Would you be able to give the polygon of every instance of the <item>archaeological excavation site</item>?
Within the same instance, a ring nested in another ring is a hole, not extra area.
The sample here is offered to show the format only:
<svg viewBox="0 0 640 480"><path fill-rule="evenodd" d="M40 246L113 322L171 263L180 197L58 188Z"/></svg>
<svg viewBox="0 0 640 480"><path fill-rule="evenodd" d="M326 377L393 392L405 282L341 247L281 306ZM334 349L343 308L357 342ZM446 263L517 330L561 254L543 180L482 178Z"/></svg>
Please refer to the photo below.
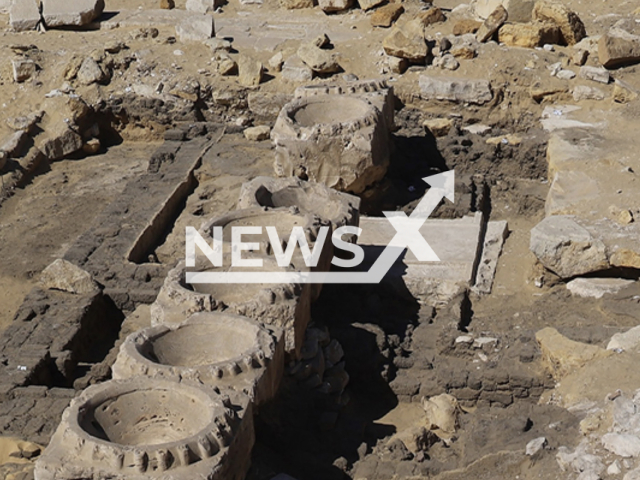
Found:
<svg viewBox="0 0 640 480"><path fill-rule="evenodd" d="M640 480L640 2L633 0L0 0L0 480Z"/></svg>

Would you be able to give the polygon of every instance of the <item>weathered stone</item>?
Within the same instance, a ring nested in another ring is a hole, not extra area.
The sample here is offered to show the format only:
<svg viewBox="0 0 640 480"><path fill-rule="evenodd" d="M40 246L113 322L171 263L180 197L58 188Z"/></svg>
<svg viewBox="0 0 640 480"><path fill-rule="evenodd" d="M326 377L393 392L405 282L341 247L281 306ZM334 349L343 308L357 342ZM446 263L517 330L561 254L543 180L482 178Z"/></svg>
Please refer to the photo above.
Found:
<svg viewBox="0 0 640 480"><path fill-rule="evenodd" d="M576 102L584 100L604 100L605 96L605 92L600 89L595 87L585 86L580 85L573 88L572 92L574 100Z"/></svg>
<svg viewBox="0 0 640 480"><path fill-rule="evenodd" d="M444 77L434 77L422 75L419 79L421 97L425 99L435 99L469 103L482 105L492 100L493 94L489 80L472 80Z"/></svg>
<svg viewBox="0 0 640 480"><path fill-rule="evenodd" d="M278 176L305 176L309 179L343 191L361 192L369 185L381 179L385 174L389 161L388 138L388 124L381 111L364 96L348 95L317 95L297 99L285 106L280 114L272 132L272 137L276 147L275 169Z"/></svg>
<svg viewBox="0 0 640 480"><path fill-rule="evenodd" d="M499 42L508 46L529 48L533 48L548 44L557 44L560 40L561 33L559 28L555 25L539 23L531 24L506 24L501 27L498 34Z"/></svg>
<svg viewBox="0 0 640 480"><path fill-rule="evenodd" d="M67 26L84 26L90 23L99 17L103 12L105 5L104 0L75 0L71 2L67 0L42 0L42 17L44 22L48 28Z"/></svg>
<svg viewBox="0 0 640 480"><path fill-rule="evenodd" d="M535 2L534 0L473 0L471 3L476 14L479 18L486 19L494 12L497 7L501 6L505 8L508 13L509 20L513 22L529 22L532 18L532 13Z"/></svg>
<svg viewBox="0 0 640 480"><path fill-rule="evenodd" d="M640 63L640 35L634 35L624 30L618 28L614 28L600 38L598 45L598 52L599 60L605 68L616 68L633 64Z"/></svg>
<svg viewBox="0 0 640 480"><path fill-rule="evenodd" d="M9 21L11 28L15 31L23 31L34 30L37 26L41 19L39 7L37 0L12 0L11 3L9 13Z"/></svg>
<svg viewBox="0 0 640 480"><path fill-rule="evenodd" d="M456 58L467 59L471 59L475 58L477 53L475 47L468 45L461 45L450 48L450 54Z"/></svg>
<svg viewBox="0 0 640 480"><path fill-rule="evenodd" d="M6 156L13 157L18 156L28 136L26 131L20 130L13 133L0 144L0 151L5 153Z"/></svg>
<svg viewBox="0 0 640 480"><path fill-rule="evenodd" d="M284 63L284 57L282 52L278 52L269 59L268 64L270 68L277 72L280 72Z"/></svg>
<svg viewBox="0 0 640 480"><path fill-rule="evenodd" d="M417 63L424 62L429 52L424 36L424 28L419 20L412 20L401 26L395 25L389 34L383 40L383 47L386 54L406 59L412 62Z"/></svg>
<svg viewBox="0 0 640 480"><path fill-rule="evenodd" d="M437 430L446 436L455 434L458 424L458 417L461 411L459 404L455 397L447 394L443 394L423 400L422 404L426 414L426 426L431 430Z"/></svg>
<svg viewBox="0 0 640 480"><path fill-rule="evenodd" d="M589 362L595 359L605 358L612 353L600 347L573 341L562 335L555 328L547 327L536 333L536 339L540 347L543 361L551 374L558 380Z"/></svg>
<svg viewBox="0 0 640 480"><path fill-rule="evenodd" d="M85 85L89 85L93 83L100 83L104 81L107 77L105 73L94 59L90 57L86 57L76 75L79 82Z"/></svg>
<svg viewBox="0 0 640 480"><path fill-rule="evenodd" d="M202 42L212 38L215 34L215 29L213 16L206 14L199 16L194 15L181 21L175 28L178 36L181 42Z"/></svg>
<svg viewBox="0 0 640 480"><path fill-rule="evenodd" d="M385 0L358 0L358 3L361 9L366 11L371 9L379 5L383 4Z"/></svg>
<svg viewBox="0 0 640 480"><path fill-rule="evenodd" d="M508 19L508 14L506 9L500 4L484 22L476 34L476 37L479 42L485 42L493 37L493 36Z"/></svg>
<svg viewBox="0 0 640 480"><path fill-rule="evenodd" d="M258 117L264 119L275 120L281 110L288 102L292 100L293 96L285 93L265 92L255 91L257 92L250 92L248 96L248 105L251 112Z"/></svg>
<svg viewBox="0 0 640 480"><path fill-rule="evenodd" d="M547 445L547 441L545 437L539 437L530 441L526 446L525 450L525 454L529 456L534 456L540 451Z"/></svg>
<svg viewBox="0 0 640 480"><path fill-rule="evenodd" d="M232 47L231 41L225 39L219 38L210 38L203 43L208 46L209 46L214 54L220 51L230 52Z"/></svg>
<svg viewBox="0 0 640 480"><path fill-rule="evenodd" d="M594 81L599 83L608 84L611 79L611 75L606 69L602 68L586 66L582 66L579 73L580 77L586 79Z"/></svg>
<svg viewBox="0 0 640 480"><path fill-rule="evenodd" d="M406 71L409 66L409 61L404 58L402 58L391 56L386 56L386 63L390 71L397 74L402 74Z"/></svg>
<svg viewBox="0 0 640 480"><path fill-rule="evenodd" d="M589 54L589 50L580 49L576 49L574 53L572 54L571 59L572 63L575 65L579 66L583 66L586 62L588 58Z"/></svg>
<svg viewBox="0 0 640 480"><path fill-rule="evenodd" d="M324 74L329 73L333 73L339 71L340 67L337 62L334 55L330 52L322 49L312 44L303 44L298 48L297 55L298 57L315 72Z"/></svg>
<svg viewBox="0 0 640 480"><path fill-rule="evenodd" d="M577 295L581 297L601 298L606 294L614 294L628 286L634 283L634 281L630 280L615 278L577 278L567 283L567 288L573 295Z"/></svg>
<svg viewBox="0 0 640 480"><path fill-rule="evenodd" d="M238 58L238 68L239 84L250 87L253 86L258 86L262 80L263 71L263 67L262 63L246 55L240 55Z"/></svg>
<svg viewBox="0 0 640 480"><path fill-rule="evenodd" d="M621 457L636 457L640 456L640 439L636 435L615 433L608 433L602 436L602 444L605 449Z"/></svg>
<svg viewBox="0 0 640 480"><path fill-rule="evenodd" d="M607 350L636 350L640 345L640 326L636 326L625 332L617 333L613 335L607 346Z"/></svg>
<svg viewBox="0 0 640 480"><path fill-rule="evenodd" d="M288 9L294 9L313 8L314 4L314 0L279 0L281 7Z"/></svg>
<svg viewBox="0 0 640 480"><path fill-rule="evenodd" d="M75 294L95 294L100 289L89 273L65 260L61 259L57 259L44 270L41 275L39 280L43 287L48 289L59 290Z"/></svg>
<svg viewBox="0 0 640 480"><path fill-rule="evenodd" d="M12 59L12 63L14 82L21 83L33 77L37 69L37 65L33 60L25 59Z"/></svg>
<svg viewBox="0 0 640 480"><path fill-rule="evenodd" d="M6 123L9 128L16 131L23 130L28 133L31 133L36 125L42 118L45 112L42 111L38 111L24 116L7 118Z"/></svg>
<svg viewBox="0 0 640 480"><path fill-rule="evenodd" d="M48 159L52 161L61 159L82 149L83 145L82 137L77 133L71 129L65 124L58 124L47 129L44 133L36 138L36 146Z"/></svg>
<svg viewBox="0 0 640 480"><path fill-rule="evenodd" d="M533 19L542 22L549 22L553 23L559 27L561 31L561 39L563 43L570 46L577 43L586 37L586 31L583 23L577 14L562 4L541 0L536 3L533 12Z"/></svg>
<svg viewBox="0 0 640 480"><path fill-rule="evenodd" d="M468 34L475 34L483 23L478 21L469 19L464 19L466 20L461 20L456 23L453 28L453 34L457 36Z"/></svg>
<svg viewBox="0 0 640 480"><path fill-rule="evenodd" d="M625 104L633 101L638 98L638 94L626 87L617 82L614 86L613 95L613 100L618 103L622 103Z"/></svg>
<svg viewBox="0 0 640 480"><path fill-rule="evenodd" d="M287 80L300 83L312 80L313 76L313 72L297 55L293 55L285 60L282 67L282 77Z"/></svg>
<svg viewBox="0 0 640 480"><path fill-rule="evenodd" d="M455 70L459 68L460 64L454 56L450 54L447 54L439 57L434 58L432 65L443 69L450 70Z"/></svg>
<svg viewBox="0 0 640 480"><path fill-rule="evenodd" d="M243 134L247 140L254 141L261 141L269 139L271 130L269 126L257 126L255 127L251 127L244 130Z"/></svg>
<svg viewBox="0 0 640 480"><path fill-rule="evenodd" d="M391 26L400 16L404 11L404 7L399 3L390 3L379 8L374 11L370 18L372 26L382 27L386 28Z"/></svg>
<svg viewBox="0 0 640 480"><path fill-rule="evenodd" d="M434 137L442 137L447 135L453 126L453 120L449 118L437 118L424 121L423 126L429 130Z"/></svg>
<svg viewBox="0 0 640 480"><path fill-rule="evenodd" d="M324 12L334 12L343 11L348 9L352 7L355 2L352 0L318 0L318 4Z"/></svg>
<svg viewBox="0 0 640 480"><path fill-rule="evenodd" d="M440 8L436 7L432 7L425 11L419 12L416 16L416 20L418 20L423 27L426 27L433 24L443 22L447 19L444 14Z"/></svg>
<svg viewBox="0 0 640 480"><path fill-rule="evenodd" d="M222 50L218 50L214 55L212 59L212 65L220 75L232 75L236 73L238 69L237 64L231 57L228 52Z"/></svg>
<svg viewBox="0 0 640 480"><path fill-rule="evenodd" d="M160 3L160 8L169 10L175 8L175 1L173 0L161 0Z"/></svg>
<svg viewBox="0 0 640 480"><path fill-rule="evenodd" d="M213 12L218 7L220 2L215 0L187 0L186 4L185 6L186 10L205 14L203 13Z"/></svg>
<svg viewBox="0 0 640 480"><path fill-rule="evenodd" d="M577 223L574 216L552 216L546 218L532 229L531 234L530 248L544 267L552 271L563 278L568 278L605 269L609 267L605 246L603 242L594 236L586 229Z"/></svg>

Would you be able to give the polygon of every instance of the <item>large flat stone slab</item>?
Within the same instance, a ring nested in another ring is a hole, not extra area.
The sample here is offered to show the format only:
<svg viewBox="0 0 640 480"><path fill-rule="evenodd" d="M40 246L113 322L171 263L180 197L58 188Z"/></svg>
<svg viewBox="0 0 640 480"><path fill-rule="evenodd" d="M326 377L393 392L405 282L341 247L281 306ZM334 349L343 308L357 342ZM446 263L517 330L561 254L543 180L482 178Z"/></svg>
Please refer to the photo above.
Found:
<svg viewBox="0 0 640 480"><path fill-rule="evenodd" d="M105 7L104 0L43 0L42 5L42 16L44 21L48 28L68 26L83 26L87 25L99 17L102 13Z"/></svg>
<svg viewBox="0 0 640 480"><path fill-rule="evenodd" d="M411 251L407 250L391 269L388 276L401 278L411 293L431 304L438 304L457 294L461 288L471 287L478 281L477 271L483 272L475 289L476 293L486 293L490 291L497 262L505 236L506 222L489 222L486 228L486 233L482 214L478 213L474 216L450 220L427 219L419 231L439 257L441 262L420 262ZM369 217L361 217L360 222L362 233L357 242L365 251L365 259L361 268L368 269L373 264L396 233L395 229L385 218Z"/></svg>

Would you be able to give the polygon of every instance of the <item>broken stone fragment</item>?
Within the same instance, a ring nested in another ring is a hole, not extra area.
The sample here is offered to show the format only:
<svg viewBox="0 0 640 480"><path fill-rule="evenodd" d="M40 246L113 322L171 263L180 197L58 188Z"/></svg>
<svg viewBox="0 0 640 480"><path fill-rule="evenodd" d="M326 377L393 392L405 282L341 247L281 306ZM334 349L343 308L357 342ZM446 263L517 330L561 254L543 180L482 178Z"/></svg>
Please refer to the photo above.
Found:
<svg viewBox="0 0 640 480"><path fill-rule="evenodd" d="M273 69L274 71L279 72L281 71L284 63L284 57L282 52L278 52L269 59L268 63L269 67Z"/></svg>
<svg viewBox="0 0 640 480"><path fill-rule="evenodd" d="M577 278L567 283L567 289L574 295L586 298L594 298L598 299L606 295L614 294L634 283L634 280L629 280L617 278Z"/></svg>
<svg viewBox="0 0 640 480"><path fill-rule="evenodd" d="M210 38L203 43L210 47L213 53L220 51L230 52L232 45L230 41L225 39L217 38Z"/></svg>
<svg viewBox="0 0 640 480"><path fill-rule="evenodd" d="M547 327L536 333L536 339L540 347L543 361L548 371L558 380L589 362L595 359L600 359L609 356L611 352L595 345L591 345L574 341L562 335L555 328Z"/></svg>
<svg viewBox="0 0 640 480"><path fill-rule="evenodd" d="M443 394L427 399L423 397L422 404L426 414L426 425L428 429L433 430L445 437L455 434L458 424L458 417L461 410L456 398L447 394Z"/></svg>
<svg viewBox="0 0 640 480"><path fill-rule="evenodd" d="M48 28L68 26L85 26L97 19L102 13L105 7L104 0L76 0L72 1L66 0L42 0L42 17L45 23Z"/></svg>
<svg viewBox="0 0 640 480"><path fill-rule="evenodd" d="M598 54L601 64L606 68L615 68L640 63L640 36L632 34L618 28L609 30L609 32L601 37L598 43Z"/></svg>
<svg viewBox="0 0 640 480"><path fill-rule="evenodd" d="M633 101L638 98L638 94L635 92L617 82L614 86L613 94L613 98L615 102L624 104Z"/></svg>
<svg viewBox="0 0 640 480"><path fill-rule="evenodd" d="M371 9L379 5L383 4L385 0L358 0L358 4L359 4L361 9L366 11Z"/></svg>
<svg viewBox="0 0 640 480"><path fill-rule="evenodd" d="M290 9L294 9L313 8L314 4L313 0L279 0L280 4L283 8Z"/></svg>
<svg viewBox="0 0 640 480"><path fill-rule="evenodd" d="M282 77L289 81L300 83L312 80L313 76L313 71L302 61L298 55L293 55L285 60L282 67Z"/></svg>
<svg viewBox="0 0 640 480"><path fill-rule="evenodd" d="M453 120L449 118L437 118L423 121L423 126L435 137L442 137L447 135L453 126Z"/></svg>
<svg viewBox="0 0 640 480"><path fill-rule="evenodd" d="M585 79L594 81L599 83L608 84L611 79L611 75L606 69L602 68L586 66L581 66L579 73L580 77Z"/></svg>
<svg viewBox="0 0 640 480"><path fill-rule="evenodd" d="M89 85L95 83L100 83L108 78L106 74L94 59L90 57L86 57L82 63L76 75L79 82L85 85Z"/></svg>
<svg viewBox="0 0 640 480"><path fill-rule="evenodd" d="M234 75L237 71L237 64L230 56L226 51L222 50L216 53L212 59L212 65L220 75Z"/></svg>
<svg viewBox="0 0 640 480"><path fill-rule="evenodd" d="M419 77L420 94L423 99L433 99L478 104L482 105L492 100L493 94L489 80L468 80L456 78L440 77L434 77L423 75Z"/></svg>
<svg viewBox="0 0 640 480"><path fill-rule="evenodd" d="M545 1L537 1L533 10L533 20L541 22L550 22L558 26L561 31L561 39L562 43L571 46L579 42L586 37L586 32L584 24L576 13L562 4Z"/></svg>
<svg viewBox="0 0 640 480"><path fill-rule="evenodd" d="M433 62L433 66L448 70L454 70L458 69L460 65L454 56L450 54L447 54L440 57L434 58Z"/></svg>
<svg viewBox="0 0 640 480"><path fill-rule="evenodd" d="M487 19L499 5L507 10L509 18L512 22L529 22L532 18L532 12L535 1L533 0L472 0L471 3L476 16L482 19Z"/></svg>
<svg viewBox="0 0 640 480"><path fill-rule="evenodd" d="M42 119L45 112L41 111L39 112L35 112L25 116L17 117L13 117L7 118L6 123L11 129L16 131L23 130L30 133L38 122Z"/></svg>
<svg viewBox="0 0 640 480"><path fill-rule="evenodd" d="M200 16L190 16L174 27L181 42L202 42L212 38L215 34L214 20L212 16L207 14L204 14Z"/></svg>
<svg viewBox="0 0 640 480"><path fill-rule="evenodd" d="M318 0L318 5L323 11L328 13L333 12L337 12L346 10L350 8L355 3L354 0Z"/></svg>
<svg viewBox="0 0 640 480"><path fill-rule="evenodd" d="M386 62L389 69L392 73L402 74L406 71L409 66L409 63L407 59L391 56L386 56Z"/></svg>
<svg viewBox="0 0 640 480"><path fill-rule="evenodd" d="M0 151L5 153L9 157L13 157L18 156L28 136L25 130L18 130L12 134L0 144Z"/></svg>
<svg viewBox="0 0 640 480"><path fill-rule="evenodd" d="M39 280L41 284L44 288L64 291L69 293L82 295L87 294L94 294L99 290L99 286L88 272L65 260L61 259L57 259L46 268L42 273Z"/></svg>
<svg viewBox="0 0 640 480"><path fill-rule="evenodd" d="M506 9L500 4L487 18L477 32L476 37L479 42L485 42L493 37L493 36L508 19L508 14Z"/></svg>
<svg viewBox="0 0 640 480"><path fill-rule="evenodd" d="M219 2L215 0L187 0L186 4L185 6L186 10L195 12L200 13L204 13L213 12L219 6Z"/></svg>
<svg viewBox="0 0 640 480"><path fill-rule="evenodd" d="M160 8L163 9L170 9L168 10L175 8L175 1L173 0L161 0L160 3Z"/></svg>
<svg viewBox="0 0 640 480"><path fill-rule="evenodd" d="M594 87L580 85L575 87L572 92L573 97L576 102L584 100L604 100L605 96L605 92L598 88Z"/></svg>
<svg viewBox="0 0 640 480"><path fill-rule="evenodd" d="M469 19L464 19L466 20L461 20L456 23L453 28L453 34L457 36L468 34L475 34L483 23L478 21Z"/></svg>
<svg viewBox="0 0 640 480"><path fill-rule="evenodd" d="M436 23L444 22L447 19L441 9L437 7L433 7L418 13L415 18L422 24L423 28Z"/></svg>
<svg viewBox="0 0 640 480"><path fill-rule="evenodd" d="M370 19L372 26L388 28L397 20L404 11L404 7L399 3L390 3L375 10Z"/></svg>
<svg viewBox="0 0 640 480"><path fill-rule="evenodd" d="M501 27L498 34L499 42L509 46L516 47L533 48L542 46L546 44L556 44L560 42L560 29L554 25L542 23L534 23L532 24L506 24Z"/></svg>
<svg viewBox="0 0 640 480"><path fill-rule="evenodd" d="M240 55L237 62L238 66L238 80L241 85L249 87L258 86L262 79L263 71L263 67L262 63L246 55Z"/></svg>
<svg viewBox="0 0 640 480"><path fill-rule="evenodd" d="M14 82L21 83L32 78L35 73L37 69L37 65L33 60L27 59L13 59L12 62Z"/></svg>
<svg viewBox="0 0 640 480"><path fill-rule="evenodd" d="M255 127L250 127L244 130L243 134L246 139L252 141L260 141L267 140L270 136L271 129L267 126L257 126Z"/></svg>
<svg viewBox="0 0 640 480"><path fill-rule="evenodd" d="M605 244L576 222L575 216L552 216L546 218L533 228L531 232L530 249L542 264L546 268L563 278L568 278L608 268L609 264L607 257Z"/></svg>
<svg viewBox="0 0 640 480"><path fill-rule="evenodd" d="M386 54L406 59L414 63L420 63L424 62L429 52L429 49L425 41L424 34L424 29L419 20L415 19L405 23L403 26L395 25L387 36L383 39L383 47Z"/></svg>
<svg viewBox="0 0 640 480"><path fill-rule="evenodd" d="M36 137L36 147L51 161L58 160L63 158L82 149L83 145L82 137L63 123L60 123L55 125L51 125L46 131Z"/></svg>
<svg viewBox="0 0 640 480"><path fill-rule="evenodd" d="M36 0L12 0L10 5L9 16L9 22L12 29L19 32L22 31L34 30L40 22L41 18L40 14L39 5Z"/></svg>
<svg viewBox="0 0 640 480"><path fill-rule="evenodd" d="M298 57L315 72L323 74L330 73L334 73L340 70L340 67L336 60L334 55L330 52L322 49L312 44L302 44L299 48L297 52Z"/></svg>

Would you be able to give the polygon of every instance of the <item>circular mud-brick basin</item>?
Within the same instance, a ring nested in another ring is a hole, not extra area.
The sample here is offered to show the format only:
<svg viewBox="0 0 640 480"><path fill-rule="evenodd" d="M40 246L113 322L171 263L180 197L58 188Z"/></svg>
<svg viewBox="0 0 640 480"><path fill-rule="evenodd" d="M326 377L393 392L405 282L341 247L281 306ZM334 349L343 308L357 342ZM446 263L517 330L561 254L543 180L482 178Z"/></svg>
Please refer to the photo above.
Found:
<svg viewBox="0 0 640 480"><path fill-rule="evenodd" d="M36 479L115 478L179 478L168 474L183 475L187 478L220 478L212 475L223 461L228 461L230 446L246 442L249 449L253 441L253 430L249 397L235 393L233 399L210 388L145 377L137 377L125 380L114 380L90 387L73 400L63 415L62 420L49 445L36 464Z"/></svg>
<svg viewBox="0 0 640 480"><path fill-rule="evenodd" d="M117 359L112 369L114 378L119 379L142 375L179 381L187 380L244 392L258 405L269 399L276 393L283 370L283 346L280 333L273 333L256 321L242 316L223 313L196 313L182 324L160 325L148 327L132 334L123 342Z"/></svg>
<svg viewBox="0 0 640 480"><path fill-rule="evenodd" d="M271 133L276 152L274 167L276 174L281 177L293 176L327 185L340 191L358 194L363 192L367 187L384 178L389 162L389 129L384 100L374 101L362 95L345 95L319 94L296 98L282 108Z"/></svg>
<svg viewBox="0 0 640 480"><path fill-rule="evenodd" d="M314 215L324 220L331 222L334 230L343 226L358 226L360 199L356 196L337 191L320 183L304 181L295 177L285 178L278 178L261 176L243 184L241 190L238 206L239 209L258 207L278 208L283 207L298 207L302 212Z"/></svg>
<svg viewBox="0 0 640 480"><path fill-rule="evenodd" d="M231 249L232 233L234 227L260 227L262 233L243 237L245 242L259 243L259 253L268 256L273 255L274 247L267 232L267 227L275 227L280 241L279 249L284 252L294 228L301 228L308 243L310 251L314 251L315 244L324 228L325 233L316 266L308 267L302 255L299 246L295 248L291 263L298 272L311 271L328 272L331 268L331 261L333 257L333 244L331 240L332 230L330 221L315 215L301 212L297 206L283 208L254 207L236 210L203 223L200 231L211 237L214 227L222 227L223 250ZM311 291L311 302L315 301L321 293L322 284L307 284Z"/></svg>
<svg viewBox="0 0 640 480"><path fill-rule="evenodd" d="M186 283L186 273L209 274L240 273L253 273L266 274L266 272L297 273L293 267L280 268L274 258L252 255L248 253L242 257L262 260L262 267L231 267L229 253L223 256L224 267L214 267L205 259L198 257L194 268L187 268L184 261L180 261L176 267L169 272L155 302L151 307L151 325L174 324L181 324L193 314L201 312L222 312L245 316L271 328L284 330L284 350L297 356L304 341L304 332L310 320L311 288L309 284L289 283Z"/></svg>

